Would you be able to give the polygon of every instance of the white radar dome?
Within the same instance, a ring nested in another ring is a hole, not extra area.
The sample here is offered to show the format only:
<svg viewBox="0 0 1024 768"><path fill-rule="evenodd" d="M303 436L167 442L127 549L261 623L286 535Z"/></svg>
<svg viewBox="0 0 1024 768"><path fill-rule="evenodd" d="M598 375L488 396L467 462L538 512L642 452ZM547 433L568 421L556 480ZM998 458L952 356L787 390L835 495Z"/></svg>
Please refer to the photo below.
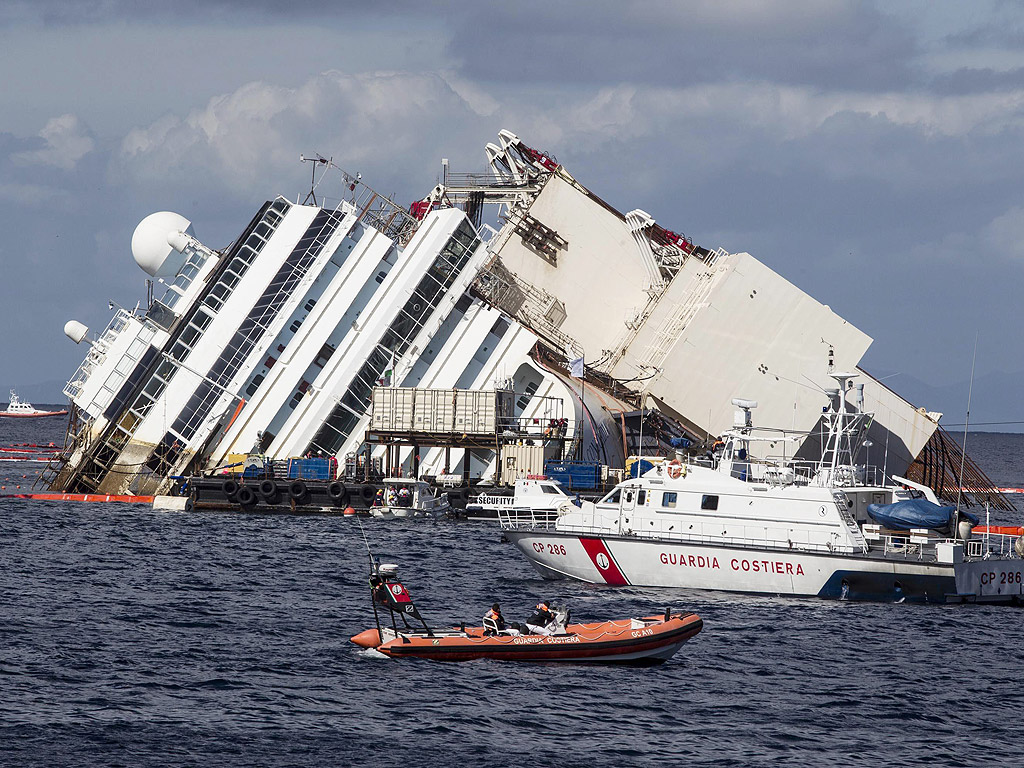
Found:
<svg viewBox="0 0 1024 768"><path fill-rule="evenodd" d="M75 320L70 320L65 324L64 329L65 335L77 344L84 340L89 330L87 326L80 322Z"/></svg>
<svg viewBox="0 0 1024 768"><path fill-rule="evenodd" d="M183 240L178 233L194 236L190 221L179 214L166 211L151 214L142 220L135 229L131 244L133 256L137 264L149 275L156 278L169 277L175 275L184 263L184 257L176 247L172 247L171 242L182 246Z"/></svg>

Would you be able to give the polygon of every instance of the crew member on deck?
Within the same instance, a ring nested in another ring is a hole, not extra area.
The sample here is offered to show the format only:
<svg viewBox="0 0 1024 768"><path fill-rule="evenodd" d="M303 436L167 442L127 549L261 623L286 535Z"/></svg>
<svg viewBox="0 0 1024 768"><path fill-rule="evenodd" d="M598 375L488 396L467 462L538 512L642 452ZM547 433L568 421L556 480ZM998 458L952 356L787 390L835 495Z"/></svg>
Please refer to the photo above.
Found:
<svg viewBox="0 0 1024 768"><path fill-rule="evenodd" d="M555 617L549 608L549 604L545 601L537 605L534 613L527 619L526 624L527 629L533 634L552 635L554 631L549 627L554 621Z"/></svg>
<svg viewBox="0 0 1024 768"><path fill-rule="evenodd" d="M484 619L485 634L492 635L506 630L506 623L501 613L500 606L497 602L492 605L490 610L485 614Z"/></svg>

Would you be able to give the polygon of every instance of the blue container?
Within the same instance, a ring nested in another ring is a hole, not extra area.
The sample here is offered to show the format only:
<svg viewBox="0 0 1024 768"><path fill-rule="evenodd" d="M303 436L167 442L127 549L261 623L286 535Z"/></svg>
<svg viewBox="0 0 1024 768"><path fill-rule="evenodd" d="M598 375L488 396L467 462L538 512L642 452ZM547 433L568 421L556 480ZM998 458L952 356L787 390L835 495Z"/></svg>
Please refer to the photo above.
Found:
<svg viewBox="0 0 1024 768"><path fill-rule="evenodd" d="M336 468L336 460L332 458L296 458L288 460L288 479L334 480L334 468Z"/></svg>
<svg viewBox="0 0 1024 768"><path fill-rule="evenodd" d="M558 481L568 490L593 490L600 487L601 464L596 462L568 461L557 462L550 461L545 464L545 474L550 478Z"/></svg>

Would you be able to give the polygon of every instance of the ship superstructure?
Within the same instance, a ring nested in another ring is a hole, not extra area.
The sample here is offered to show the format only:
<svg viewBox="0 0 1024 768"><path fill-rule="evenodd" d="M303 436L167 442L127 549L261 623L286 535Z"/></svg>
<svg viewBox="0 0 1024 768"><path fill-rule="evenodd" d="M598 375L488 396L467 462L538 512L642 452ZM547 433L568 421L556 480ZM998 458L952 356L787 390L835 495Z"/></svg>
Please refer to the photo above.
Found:
<svg viewBox="0 0 1024 768"><path fill-rule="evenodd" d="M189 221L169 211L151 215L138 226L131 244L135 260L163 292L142 311L117 310L108 328L91 339L83 325L70 321L65 332L91 348L65 391L75 407L72 437L49 479L58 490L151 493L165 492L174 476L222 467L238 454L259 453L270 457L388 455L388 471L440 475L461 464L464 474L484 478L499 474L502 441L531 445L548 424L564 424L557 443L545 440L547 458L574 456L620 467L642 442L643 416L653 404L679 434L711 439L729 427L729 393L739 389L780 408L769 416L811 434L819 421L826 378L815 375L827 355L830 364L854 370L871 341L865 334L749 255L702 248L636 209L623 215L580 184L557 161L504 130L487 148L488 174L445 176L429 195L407 210L321 158L320 165L340 179L347 196L334 206L279 198L265 203L233 245L218 253L197 241ZM375 386L475 392L510 391L510 411L494 433L493 447L456 440L417 443L415 425L410 439L392 448L368 442ZM869 433L875 444L887 446L888 471L905 473L936 433L938 416L916 408L867 376L863 395L877 415ZM496 227L482 223L484 207L496 213Z"/></svg>

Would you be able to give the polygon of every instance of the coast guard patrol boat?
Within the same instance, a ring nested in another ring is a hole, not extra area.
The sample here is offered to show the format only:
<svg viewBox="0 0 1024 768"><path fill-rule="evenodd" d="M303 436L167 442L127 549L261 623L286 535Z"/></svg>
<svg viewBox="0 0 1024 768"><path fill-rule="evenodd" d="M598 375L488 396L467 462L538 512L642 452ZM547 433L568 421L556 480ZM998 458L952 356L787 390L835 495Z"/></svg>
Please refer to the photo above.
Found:
<svg viewBox="0 0 1024 768"><path fill-rule="evenodd" d="M757 402L737 399L735 424L716 453L704 460L666 463L620 484L599 502L565 507L554 523L505 511L499 515L505 535L524 553L543 576L617 585L686 587L750 593L874 600L1017 602L1024 600L1024 537L971 533L977 519L953 507L941 507L932 489L896 475L886 484L877 468L854 463L872 416L847 399L856 374L832 373L839 387L829 392L831 404L822 417L823 450L818 461L801 461L797 450L786 456L786 445L815 437L754 428L750 414ZM899 515L909 505L911 515Z"/></svg>

